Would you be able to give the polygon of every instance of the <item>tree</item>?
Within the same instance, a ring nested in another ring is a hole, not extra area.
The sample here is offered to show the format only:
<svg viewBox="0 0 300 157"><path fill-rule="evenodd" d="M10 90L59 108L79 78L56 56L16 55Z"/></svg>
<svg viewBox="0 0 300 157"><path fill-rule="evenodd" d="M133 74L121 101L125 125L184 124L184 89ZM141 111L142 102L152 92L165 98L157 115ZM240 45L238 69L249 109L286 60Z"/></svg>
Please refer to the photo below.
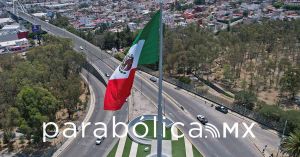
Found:
<svg viewBox="0 0 300 157"><path fill-rule="evenodd" d="M205 0L194 0L194 4L197 5L204 5L205 4Z"/></svg>
<svg viewBox="0 0 300 157"><path fill-rule="evenodd" d="M249 110L253 110L253 109L255 105L256 100L257 102L257 98L255 94L256 93L254 93L250 91L242 90L235 94L235 103L238 105L242 105L249 109Z"/></svg>
<svg viewBox="0 0 300 157"><path fill-rule="evenodd" d="M64 28L68 28L66 27L69 26L70 22L69 24L69 19L67 17L63 16L59 13L56 14L56 19L54 19L50 20L50 23L56 26Z"/></svg>
<svg viewBox="0 0 300 157"><path fill-rule="evenodd" d="M12 131L14 127L18 126L20 124L21 116L17 108L13 107L10 107L6 113L5 116L5 125L4 123L5 128L9 131Z"/></svg>
<svg viewBox="0 0 300 157"><path fill-rule="evenodd" d="M284 75L280 81L281 89L282 92L288 92L290 96L288 97L293 100L298 92L299 92L300 88L300 69L293 68L289 68L284 74Z"/></svg>
<svg viewBox="0 0 300 157"><path fill-rule="evenodd" d="M47 90L43 88L39 87L32 87L24 86L20 92L17 96L17 104L16 106L19 110L23 119L23 120L20 125L22 129L27 129L22 131L30 131L28 132L23 132L29 137L32 135L35 142L39 142L42 137L42 126L43 122L54 121L55 121L55 115L59 108L57 99Z"/></svg>
<svg viewBox="0 0 300 157"><path fill-rule="evenodd" d="M56 122L56 112L63 107L65 107L72 112L76 111L77 107L77 104L80 104L81 85L80 72L85 60L83 55L74 51L69 40L55 37L49 35L45 35L44 38L46 45L34 48L29 51L25 60L13 54L8 54L0 57L0 120L0 129L4 131L8 142L10 141L11 134L17 126L21 132L24 133L27 139L33 139L38 143L42 132L41 127L43 122L51 121Z"/></svg>
<svg viewBox="0 0 300 157"><path fill-rule="evenodd" d="M223 75L225 80L228 81L229 81L230 84L233 80L234 78L234 76L232 72L231 68L229 64L225 64L223 68Z"/></svg>
<svg viewBox="0 0 300 157"><path fill-rule="evenodd" d="M283 140L283 142L281 146L282 146L282 150L283 152L288 154L292 157L299 157L300 155L300 132L299 130L295 132L290 134L287 138Z"/></svg>
<svg viewBox="0 0 300 157"><path fill-rule="evenodd" d="M81 9L81 8L85 8L89 7L89 4L85 3L81 3L78 8Z"/></svg>
<svg viewBox="0 0 300 157"><path fill-rule="evenodd" d="M283 2L275 2L274 1L273 6L277 9L281 8L284 4Z"/></svg>

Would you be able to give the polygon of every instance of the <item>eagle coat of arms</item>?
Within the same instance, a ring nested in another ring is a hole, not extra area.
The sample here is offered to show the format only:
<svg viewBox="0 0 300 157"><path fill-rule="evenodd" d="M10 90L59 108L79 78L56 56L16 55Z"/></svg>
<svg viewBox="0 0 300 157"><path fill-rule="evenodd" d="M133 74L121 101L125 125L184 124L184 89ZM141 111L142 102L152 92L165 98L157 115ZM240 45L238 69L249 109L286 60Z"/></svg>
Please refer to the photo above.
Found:
<svg viewBox="0 0 300 157"><path fill-rule="evenodd" d="M134 58L133 54L129 54L131 55L126 55L121 64L119 68L119 70L122 74L126 74L126 72L127 72L131 69L134 59Z"/></svg>

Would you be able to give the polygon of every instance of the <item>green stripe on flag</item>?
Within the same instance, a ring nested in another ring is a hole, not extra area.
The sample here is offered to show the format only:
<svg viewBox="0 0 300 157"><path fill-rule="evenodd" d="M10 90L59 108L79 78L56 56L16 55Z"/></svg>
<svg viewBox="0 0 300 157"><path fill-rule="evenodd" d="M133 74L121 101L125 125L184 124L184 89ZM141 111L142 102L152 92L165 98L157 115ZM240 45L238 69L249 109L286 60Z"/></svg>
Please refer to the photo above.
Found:
<svg viewBox="0 0 300 157"><path fill-rule="evenodd" d="M153 64L157 62L159 58L159 33L160 15L160 11L157 11L152 18L147 24L144 28L139 34L136 38L133 44L133 45L137 43L141 40L145 40L145 42L142 49L138 64L140 65L145 64Z"/></svg>

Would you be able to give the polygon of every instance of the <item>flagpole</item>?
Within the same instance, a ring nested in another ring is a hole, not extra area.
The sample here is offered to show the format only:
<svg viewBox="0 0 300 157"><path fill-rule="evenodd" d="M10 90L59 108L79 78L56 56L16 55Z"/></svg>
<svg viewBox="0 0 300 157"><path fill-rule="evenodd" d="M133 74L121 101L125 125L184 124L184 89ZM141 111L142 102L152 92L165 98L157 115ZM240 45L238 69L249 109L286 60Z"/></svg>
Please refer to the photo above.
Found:
<svg viewBox="0 0 300 157"><path fill-rule="evenodd" d="M162 68L163 60L163 27L162 16L162 12L163 0L160 0L160 23L159 36L160 40L159 51L160 49L159 58L159 83L158 100L158 117L157 134L157 157L162 157L162 141L163 137L162 136L163 132L162 125L163 127L162 118L162 85L163 67Z"/></svg>

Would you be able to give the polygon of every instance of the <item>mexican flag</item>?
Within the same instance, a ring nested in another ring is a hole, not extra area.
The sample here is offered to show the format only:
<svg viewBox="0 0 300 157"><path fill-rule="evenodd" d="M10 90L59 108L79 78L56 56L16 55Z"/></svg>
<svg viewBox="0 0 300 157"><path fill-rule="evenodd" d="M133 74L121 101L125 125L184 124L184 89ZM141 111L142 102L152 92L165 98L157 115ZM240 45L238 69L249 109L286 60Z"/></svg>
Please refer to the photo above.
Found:
<svg viewBox="0 0 300 157"><path fill-rule="evenodd" d="M159 57L159 33L160 15L160 11L158 11L146 25L143 30L139 33L121 64L119 65L110 78L107 86L104 101L104 110L119 110L122 106L130 94L134 79L136 70L138 65L148 64L152 64L157 62Z"/></svg>

